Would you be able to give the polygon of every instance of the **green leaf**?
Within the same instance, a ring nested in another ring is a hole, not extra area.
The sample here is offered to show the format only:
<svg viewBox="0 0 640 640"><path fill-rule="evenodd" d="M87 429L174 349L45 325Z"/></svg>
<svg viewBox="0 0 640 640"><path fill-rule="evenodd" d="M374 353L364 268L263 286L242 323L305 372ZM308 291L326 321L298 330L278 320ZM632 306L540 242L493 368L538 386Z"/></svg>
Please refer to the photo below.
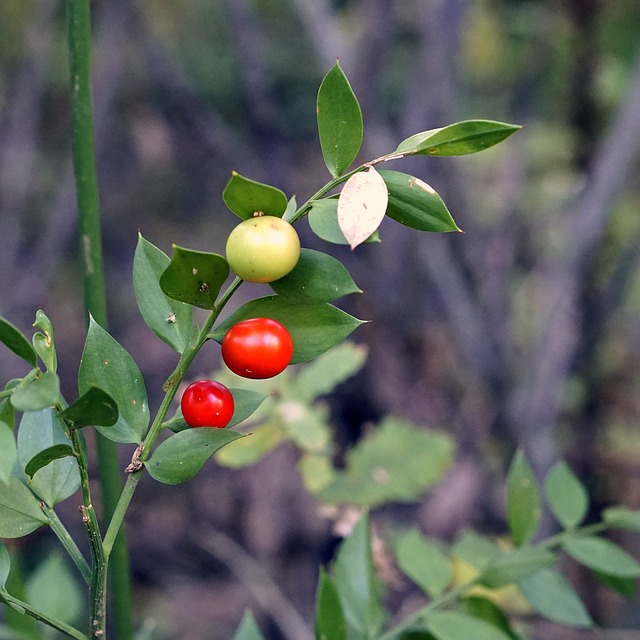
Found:
<svg viewBox="0 0 640 640"><path fill-rule="evenodd" d="M56 444L41 451L29 460L24 469L26 475L30 480L41 469L55 461L67 457L76 457L72 447L66 444Z"/></svg>
<svg viewBox="0 0 640 640"><path fill-rule="evenodd" d="M338 592L330 576L321 568L318 585L316 600L315 634L316 640L346 640L347 636L346 622L345 622Z"/></svg>
<svg viewBox="0 0 640 640"><path fill-rule="evenodd" d="M160 286L160 278L171 262L167 255L145 239L139 233L133 266L133 285L138 306L145 322L154 334L179 353L183 352L189 343L192 332L192 307L169 297L165 294Z"/></svg>
<svg viewBox="0 0 640 640"><path fill-rule="evenodd" d="M429 612L425 617L426 628L439 640L512 640L507 634L496 626L477 617L456 611L441 611L435 610Z"/></svg>
<svg viewBox="0 0 640 640"><path fill-rule="evenodd" d="M46 409L38 412L29 412L24 414L19 425L17 441L19 462L23 469L40 453L56 445L64 445L69 446L69 441L52 410ZM75 457L65 457L50 462L46 467L42 468L29 484L32 491L51 507L72 495L78 488L81 483Z"/></svg>
<svg viewBox="0 0 640 640"><path fill-rule="evenodd" d="M518 585L523 595L535 611L550 621L574 627L591 627L594 623L572 585L556 570L552 568L544 568L521 580Z"/></svg>
<svg viewBox="0 0 640 640"><path fill-rule="evenodd" d="M295 195L288 200L286 208L282 216L283 220L290 222L294 216L297 212L297 201Z"/></svg>
<svg viewBox="0 0 640 640"><path fill-rule="evenodd" d="M3 590L5 587L7 579L9 575L10 569L10 557L7 549L4 543L0 542L0 590Z"/></svg>
<svg viewBox="0 0 640 640"><path fill-rule="evenodd" d="M252 218L257 211L267 215L282 217L287 207L287 197L280 189L243 177L234 171L222 194L223 200L230 210L239 217L244 220Z"/></svg>
<svg viewBox="0 0 640 640"><path fill-rule="evenodd" d="M340 228L338 221L338 202L337 198L328 198L317 200L312 203L308 216L309 225L316 236L327 242L340 245L347 245L349 244ZM375 231L367 240L368 243L380 242L378 231Z"/></svg>
<svg viewBox="0 0 640 640"><path fill-rule="evenodd" d="M558 461L549 472L545 481L545 493L552 512L560 524L566 529L573 528L582 523L588 511L589 505L589 498L587 492L582 484L564 461Z"/></svg>
<svg viewBox="0 0 640 640"><path fill-rule="evenodd" d="M4 318L0 317L0 341L16 355L24 360L34 368L37 363L37 356L35 351L30 343L20 330Z"/></svg>
<svg viewBox="0 0 640 640"><path fill-rule="evenodd" d="M225 429L202 427L182 431L169 437L158 446L149 460L144 463L150 475L156 480L165 484L180 484L194 477L200 470L205 463L218 449L231 442L244 436L238 432Z"/></svg>
<svg viewBox="0 0 640 640"><path fill-rule="evenodd" d="M29 577L26 587L27 601L40 611L56 619L69 624L76 622L81 614L83 607L83 598L79 588L63 556L58 551L46 555L44 560Z"/></svg>
<svg viewBox="0 0 640 640"><path fill-rule="evenodd" d="M335 473L331 483L318 493L318 499L329 504L348 504L373 507L388 502L408 502L418 500L427 488L439 482L451 464L453 451L453 441L444 434L424 430L392 417L387 417L376 429L348 452L346 458L346 469Z"/></svg>
<svg viewBox="0 0 640 640"><path fill-rule="evenodd" d="M497 558L503 555L501 549L492 541L472 531L464 531L456 541L451 550L452 555L461 559L472 566L482 570Z"/></svg>
<svg viewBox="0 0 640 640"><path fill-rule="evenodd" d="M601 583L625 597L630 599L636 596L636 587L637 579L632 577L623 577L611 575L597 571L592 572Z"/></svg>
<svg viewBox="0 0 640 640"><path fill-rule="evenodd" d="M512 640L521 640L521 638L513 629L505 613L493 602L486 598L475 596L468 596L463 598L462 602L466 613L493 625L502 631Z"/></svg>
<svg viewBox="0 0 640 640"><path fill-rule="evenodd" d="M215 302L223 284L229 276L229 266L225 258L217 254L192 250L173 245L173 254L170 264L160 277L160 286L165 295L175 300L208 310L215 308Z"/></svg>
<svg viewBox="0 0 640 640"><path fill-rule="evenodd" d="M80 396L75 402L58 415L59 417L73 423L73 428L88 426L112 426L117 422L119 415L118 406L114 399L108 394L101 389L94 387L90 387L87 391Z"/></svg>
<svg viewBox="0 0 640 640"><path fill-rule="evenodd" d="M295 387L297 399L305 403L311 403L320 396L330 393L340 384L357 373L362 367L367 357L367 349L360 345L356 345L351 342L347 341L321 355L298 370L292 382Z"/></svg>
<svg viewBox="0 0 640 640"><path fill-rule="evenodd" d="M370 525L367 516L362 516L349 536L342 543L338 551L331 573L342 607L345 620L351 629L364 638L374 638L384 623L384 613L380 601L380 589L373 564Z"/></svg>
<svg viewBox="0 0 640 640"><path fill-rule="evenodd" d="M297 264L289 274L277 280L270 283L271 288L284 299L297 304L313 304L330 302L349 294L361 292L342 263L330 255L314 250L303 248Z"/></svg>
<svg viewBox="0 0 640 640"><path fill-rule="evenodd" d="M640 510L632 510L622 506L616 506L605 509L602 514L604 522L613 528L617 528L631 531L640 532Z"/></svg>
<svg viewBox="0 0 640 640"><path fill-rule="evenodd" d="M38 411L54 405L60 400L60 382L57 374L49 370L35 378L27 379L15 388L10 398L14 408L22 412Z"/></svg>
<svg viewBox="0 0 640 640"><path fill-rule="evenodd" d="M239 627L234 635L232 640L265 640L257 625L253 616L250 611L246 611Z"/></svg>
<svg viewBox="0 0 640 640"><path fill-rule="evenodd" d="M555 555L545 549L524 547L496 556L484 569L480 577L480 583L490 588L497 588L514 583L544 567L551 564L555 561Z"/></svg>
<svg viewBox="0 0 640 640"><path fill-rule="evenodd" d="M254 464L284 440L285 433L281 426L276 424L267 424L248 434L246 438L239 439L219 450L216 454L216 461L220 464L227 467L236 469L245 467Z"/></svg>
<svg viewBox="0 0 640 640"><path fill-rule="evenodd" d="M388 200L388 191L384 180L373 166L354 174L348 179L343 188L338 199L337 218L339 226L351 249L355 249L359 245L363 243L377 230L385 216Z"/></svg>
<svg viewBox="0 0 640 640"><path fill-rule="evenodd" d="M416 134L405 140L398 147L396 152L409 155L452 156L469 154L481 151L499 143L521 128L522 126L486 120L468 120L449 125L443 128L430 130Z"/></svg>
<svg viewBox="0 0 640 640"><path fill-rule="evenodd" d="M507 517L510 530L516 545L526 544L533 536L537 528L541 513L541 506L539 489L530 466L522 451L517 451L508 473L507 484Z"/></svg>
<svg viewBox="0 0 640 640"><path fill-rule="evenodd" d="M630 555L617 545L608 540L599 537L578 535L565 538L562 545L564 551L581 564L591 569L615 576L626 577L640 577L640 564Z"/></svg>
<svg viewBox="0 0 640 640"><path fill-rule="evenodd" d="M434 598L442 594L449 584L453 574L453 567L451 562L438 546L430 542L416 529L413 529L398 541L395 550L399 568L427 594Z"/></svg>
<svg viewBox="0 0 640 640"><path fill-rule="evenodd" d="M12 475L17 459L17 450L13 428L0 419L0 482L7 482Z"/></svg>
<svg viewBox="0 0 640 640"><path fill-rule="evenodd" d="M290 333L294 343L293 364L311 360L332 348L344 340L363 322L329 304L294 304L276 295L252 300L244 304L215 329L212 338L220 343L226 332L231 326L244 319L263 317L274 319L284 325Z"/></svg>
<svg viewBox="0 0 640 640"><path fill-rule="evenodd" d="M149 423L149 411L145 386L140 370L125 349L98 324L91 318L79 370L79 389L81 396L94 387L100 388L116 402L119 412L118 419L112 427L96 427L104 436L116 442L141 444Z"/></svg>
<svg viewBox="0 0 640 640"><path fill-rule="evenodd" d="M389 195L386 213L387 216L404 225L417 230L431 232L445 232L460 231L444 202L432 187L418 178L401 172L381 169L380 173L387 187Z"/></svg>
<svg viewBox="0 0 640 640"><path fill-rule="evenodd" d="M40 507L40 502L19 479L13 476L5 483L0 483L0 538L17 538L25 536L49 522Z"/></svg>
<svg viewBox="0 0 640 640"><path fill-rule="evenodd" d="M362 113L356 97L349 83L338 62L334 66L326 75L321 84L317 98L317 120L320 143L326 166L333 177L338 177L351 165L359 152L363 136L363 126Z"/></svg>
<svg viewBox="0 0 640 640"><path fill-rule="evenodd" d="M52 324L48 317L41 309L36 312L36 319L33 325L42 331L34 333L32 341L34 349L45 365L47 370L55 373L57 369L57 356L54 341L54 332Z"/></svg>

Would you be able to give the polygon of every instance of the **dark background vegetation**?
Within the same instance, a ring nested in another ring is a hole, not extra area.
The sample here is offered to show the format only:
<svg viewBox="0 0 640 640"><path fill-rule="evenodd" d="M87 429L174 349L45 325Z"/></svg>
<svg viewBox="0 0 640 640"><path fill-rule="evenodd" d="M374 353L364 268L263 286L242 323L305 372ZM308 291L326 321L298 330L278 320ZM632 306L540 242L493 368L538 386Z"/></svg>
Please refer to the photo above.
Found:
<svg viewBox="0 0 640 640"><path fill-rule="evenodd" d="M332 400L341 443L356 439L367 422L389 412L454 434L458 445L457 462L442 486L421 502L382 516L416 521L428 534L451 537L465 527L503 532L502 480L513 449L523 447L539 475L564 456L589 487L596 508L616 501L640 509L640 6L637 0L113 0L94 2L94 105L111 331L137 360L147 381L152 406L158 405L160 385L174 364L175 354L151 335L136 310L130 276L137 231L170 254L171 243L223 253L226 236L237 220L224 206L220 194L232 170L305 199L327 180L315 129L315 96L323 74L339 59L363 107L365 129L362 161L390 151L407 135L467 118L487 118L523 124L525 129L491 151L467 158L406 160L399 168L424 178L442 195L465 234L422 235L390 222L381 228L383 243L350 250L324 245L300 225L304 244L330 252L345 262L365 294L340 306L372 321L354 336L370 349L367 369ZM152 616L169 639L230 638L246 606L253 608L267 637L304 640L297 615L268 583L269 573L304 618L311 618L317 566L330 553L331 527L302 489L293 465L294 453L285 447L246 472L230 472L210 464L201 478L176 489L144 482L130 511L129 528L139 621ZM55 322L64 387L71 397L84 335L69 134L68 82L63 1L57 0L1 0L0 15L0 313L27 332L40 306ZM601 626L640 628L638 608L607 597L591 582L580 588ZM25 542L26 564L47 546L48 538L38 533ZM539 638L593 638L592 634L542 627ZM193 374L208 373L218 365L218 351L208 348ZM24 373L4 352L0 360L3 380ZM405 584L389 589L402 608L411 597ZM632 537L624 543L637 554L640 546ZM78 520L71 504L67 520Z"/></svg>

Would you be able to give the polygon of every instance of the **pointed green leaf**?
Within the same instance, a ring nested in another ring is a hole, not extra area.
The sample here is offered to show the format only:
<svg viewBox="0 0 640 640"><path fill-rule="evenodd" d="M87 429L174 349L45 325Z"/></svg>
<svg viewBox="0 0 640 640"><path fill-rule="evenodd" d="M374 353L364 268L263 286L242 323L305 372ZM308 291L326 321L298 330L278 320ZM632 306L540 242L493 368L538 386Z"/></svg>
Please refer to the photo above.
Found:
<svg viewBox="0 0 640 640"><path fill-rule="evenodd" d="M604 510L602 515L604 522L613 528L625 529L631 531L640 532L640 510L633 510L620 506L615 506Z"/></svg>
<svg viewBox="0 0 640 640"><path fill-rule="evenodd" d="M219 450L216 454L216 462L224 466L235 469L242 468L254 464L285 439L285 433L280 425L268 423L248 434L246 438L239 439Z"/></svg>
<svg viewBox="0 0 640 640"><path fill-rule="evenodd" d="M514 583L544 567L552 564L555 560L555 555L547 550L533 547L517 548L510 552L502 554L493 559L483 571L480 577L480 583L490 588L497 588Z"/></svg>
<svg viewBox="0 0 640 640"><path fill-rule="evenodd" d="M417 529L413 529L398 541L395 551L399 568L427 594L433 597L437 597L446 589L450 582L453 574L453 567L451 562L444 552L437 545L429 542Z"/></svg>
<svg viewBox="0 0 640 640"><path fill-rule="evenodd" d="M30 479L41 469L55 461L67 457L75 457L74 451L70 445L64 444L56 444L41 451L34 456L26 465L24 470L27 477Z"/></svg>
<svg viewBox="0 0 640 640"><path fill-rule="evenodd" d="M229 266L225 258L217 254L187 249L174 245L173 255L170 264L160 277L160 286L162 290L169 298L201 308L210 310L214 308L217 296L229 274Z"/></svg>
<svg viewBox="0 0 640 640"><path fill-rule="evenodd" d="M60 417L72 423L74 428L88 426L113 426L117 421L119 416L118 407L114 399L108 394L102 390L96 387L91 387L83 394L71 405L58 415Z"/></svg>
<svg viewBox="0 0 640 640"><path fill-rule="evenodd" d="M601 583L625 597L629 599L635 597L637 591L636 587L637 579L633 577L620 577L597 571L593 571L594 574Z"/></svg>
<svg viewBox="0 0 640 640"><path fill-rule="evenodd" d="M295 195L288 200L286 208L282 216L283 220L290 222L297 211L297 201Z"/></svg>
<svg viewBox="0 0 640 640"><path fill-rule="evenodd" d="M449 125L439 129L435 129L419 133L403 141L395 152L410 155L451 156L475 153L495 145L502 141L521 128L522 126L486 120L468 120Z"/></svg>
<svg viewBox="0 0 640 640"><path fill-rule="evenodd" d="M640 563L616 544L608 540L594 536L572 536L564 539L562 547L565 551L578 562L591 569L615 576L640 578Z"/></svg>
<svg viewBox="0 0 640 640"><path fill-rule="evenodd" d="M193 330L192 321L192 307L169 297L163 292L160 286L160 278L171 262L167 255L145 239L139 234L133 265L133 285L138 306L145 322L154 334L179 353L183 352L188 344Z"/></svg>
<svg viewBox="0 0 640 640"><path fill-rule="evenodd" d="M280 189L243 177L234 171L222 194L223 200L230 210L239 217L244 220L252 218L257 211L267 215L282 217L287 207L287 197Z"/></svg>
<svg viewBox="0 0 640 640"><path fill-rule="evenodd" d="M96 427L104 436L116 442L131 443L141 443L149 423L149 411L145 386L141 373L135 362L123 347L98 324L91 318L79 369L79 389L81 396L95 387L101 389L116 402L119 412L118 419L112 427Z"/></svg>
<svg viewBox="0 0 640 640"><path fill-rule="evenodd" d="M8 425L3 421L0 420L0 482L6 482L12 476L17 459L17 450L13 428Z"/></svg>
<svg viewBox="0 0 640 640"><path fill-rule="evenodd" d="M4 318L0 317L0 341L16 355L24 360L34 368L37 363L37 356L31 344L18 328Z"/></svg>
<svg viewBox="0 0 640 640"><path fill-rule="evenodd" d="M200 470L205 463L218 449L231 442L244 436L238 432L225 429L202 427L182 431L171 436L157 447L149 460L145 462L146 469L154 479L165 484L180 484L194 477Z"/></svg>
<svg viewBox="0 0 640 640"><path fill-rule="evenodd" d="M309 224L314 234L324 241L340 245L347 245L349 244L339 226L337 210L338 204L337 198L328 198L324 199L313 201L308 217ZM379 233L376 231L365 241L371 243L376 242L380 242Z"/></svg>
<svg viewBox="0 0 640 640"><path fill-rule="evenodd" d="M381 169L380 173L387 187L389 195L386 215L405 226L422 231L435 232L447 232L460 231L444 202L432 187L418 178L401 172Z"/></svg>
<svg viewBox="0 0 640 640"><path fill-rule="evenodd" d="M511 640L507 634L496 626L477 617L456 611L446 611L432 610L425 617L425 627L439 640Z"/></svg>
<svg viewBox="0 0 640 640"><path fill-rule="evenodd" d="M38 355L44 363L47 370L55 373L57 369L57 356L54 341L54 333L52 324L48 317L41 309L36 312L36 319L33 325L41 330L35 333L32 340L33 346Z"/></svg>
<svg viewBox="0 0 640 640"><path fill-rule="evenodd" d="M330 255L317 251L303 248L300 253L300 257L294 269L286 276L270 283L271 288L279 295L291 302L298 304L313 304L329 302L349 294L361 292L342 263Z"/></svg>
<svg viewBox="0 0 640 640"><path fill-rule="evenodd" d="M537 528L541 513L541 505L539 489L530 466L522 451L518 451L515 456L510 467L507 480L507 517L510 530L516 545L526 544L533 536Z"/></svg>
<svg viewBox="0 0 640 640"><path fill-rule="evenodd" d="M356 97L345 75L337 62L331 70L327 73L320 86L317 98L317 120L320 143L325 163L332 176L338 177L348 168L355 159L362 143L363 131L362 113Z"/></svg>
<svg viewBox="0 0 640 640"><path fill-rule="evenodd" d="M349 536L341 544L331 571L335 587L338 593L346 622L360 637L373 638L380 630L384 621L384 613L380 601L380 589L373 564L370 525L367 516L362 516Z"/></svg>
<svg viewBox="0 0 640 640"><path fill-rule="evenodd" d="M40 507L40 502L26 486L15 477L11 477L7 483L0 483L0 538L16 538L25 536L49 522Z"/></svg>
<svg viewBox="0 0 640 640"><path fill-rule="evenodd" d="M565 462L559 460L549 472L545 481L545 493L550 507L559 523L566 529L575 527L582 523L588 511L589 505L589 498L585 488Z"/></svg>
<svg viewBox="0 0 640 640"><path fill-rule="evenodd" d="M316 611L315 632L316 640L346 640L347 636L347 631L343 613L337 589L329 575L321 568L320 573L316 599Z"/></svg>
<svg viewBox="0 0 640 640"><path fill-rule="evenodd" d="M32 459L42 452L56 445L64 445L69 446L70 443L52 410L46 409L38 412L29 412L24 414L19 425L17 441L19 462L22 468L26 468ZM72 495L78 488L80 484L80 479L75 457L64 457L50 462L35 475L29 485L32 491L51 507Z"/></svg>
<svg viewBox="0 0 640 640"><path fill-rule="evenodd" d="M472 616L488 622L502 631L512 640L522 640L520 636L513 630L508 618L502 610L492 601L486 598L475 596L463 598L462 602L466 613Z"/></svg>
<svg viewBox="0 0 640 640"><path fill-rule="evenodd" d="M352 250L364 242L377 230L385 216L389 194L384 180L374 167L370 167L353 175L345 183L338 200L337 215L339 227Z"/></svg>
<svg viewBox="0 0 640 640"><path fill-rule="evenodd" d="M327 351L341 342L364 322L329 304L294 304L277 295L256 299L244 304L215 329L212 338L220 343L226 332L231 326L244 319L259 317L271 318L283 324L291 335L294 345L292 364L308 361Z"/></svg>
<svg viewBox="0 0 640 640"><path fill-rule="evenodd" d="M234 635L232 640L265 640L259 629L251 612L247 611L244 615L241 624Z"/></svg>
<svg viewBox="0 0 640 640"><path fill-rule="evenodd" d="M25 379L25 384L19 384L14 390L11 396L11 402L15 409L26 412L31 411L38 411L54 405L60 400L60 382L58 376L50 370L43 374L29 380Z"/></svg>
<svg viewBox="0 0 640 640"><path fill-rule="evenodd" d="M574 627L591 627L593 623L589 614L572 585L556 570L552 568L544 568L525 578L519 582L519 588L533 609L548 620L561 624Z"/></svg>
<svg viewBox="0 0 640 640"><path fill-rule="evenodd" d="M0 540L0 590L3 590L5 587L7 579L9 575L10 569L10 557L7 549L5 545Z"/></svg>
<svg viewBox="0 0 640 640"><path fill-rule="evenodd" d="M492 541L472 531L464 531L451 548L451 554L456 557L461 559L472 566L482 570L502 555L501 549Z"/></svg>

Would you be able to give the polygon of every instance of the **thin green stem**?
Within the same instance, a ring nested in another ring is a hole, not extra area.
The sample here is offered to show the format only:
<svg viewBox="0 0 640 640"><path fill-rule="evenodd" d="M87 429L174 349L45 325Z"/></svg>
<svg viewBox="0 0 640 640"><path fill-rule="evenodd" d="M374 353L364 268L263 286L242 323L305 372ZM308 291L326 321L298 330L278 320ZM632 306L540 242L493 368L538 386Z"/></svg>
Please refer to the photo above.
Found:
<svg viewBox="0 0 640 640"><path fill-rule="evenodd" d="M51 528L60 541L70 557L80 572L86 583L90 585L92 574L91 569L75 542L57 515L54 509L43 503L41 507L43 511L49 519Z"/></svg>
<svg viewBox="0 0 640 640"><path fill-rule="evenodd" d="M91 86L91 29L90 0L66 0L71 92L72 144L78 211L85 307L101 326L107 328L106 297L103 263L98 191L95 158ZM112 597L116 635L121 640L129 640L133 634L131 585L128 552L124 529L116 541L117 549L112 558L113 574ZM116 445L97 432L96 441L105 520L109 520L119 500L121 485Z"/></svg>
<svg viewBox="0 0 640 640"><path fill-rule="evenodd" d="M4 590L0 590L0 600L15 609L20 610L32 617L63 633L68 636L77 640L89 640L88 636L71 626L36 609L27 603L13 596Z"/></svg>

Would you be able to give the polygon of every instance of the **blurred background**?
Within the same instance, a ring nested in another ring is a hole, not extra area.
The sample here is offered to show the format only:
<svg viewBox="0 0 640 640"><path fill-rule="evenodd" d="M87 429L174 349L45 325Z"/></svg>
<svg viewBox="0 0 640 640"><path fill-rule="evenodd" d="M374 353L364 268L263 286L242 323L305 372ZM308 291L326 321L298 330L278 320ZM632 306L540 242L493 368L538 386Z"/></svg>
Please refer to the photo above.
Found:
<svg viewBox="0 0 640 640"><path fill-rule="evenodd" d="M354 442L369 422L391 413L427 427L448 430L458 443L456 461L444 484L418 503L384 513L417 522L426 533L449 538L465 527L503 533L503 477L515 448L523 447L539 476L563 456L590 489L595 513L612 502L640 509L640 6L637 0L423 0L97 0L92 3L94 24L94 108L111 332L135 358L144 374L152 407L158 407L161 384L175 364L175 354L149 332L138 313L130 280L138 231L170 255L172 244L223 253L226 236L237 221L220 198L231 171L276 186L302 202L328 180L317 139L314 102L321 78L338 58L362 106L365 129L362 162L393 150L403 137L471 117L523 124L524 129L499 146L473 157L405 160L392 167L418 176L438 190L465 234L435 235L415 232L390 221L381 228L382 242L350 250L322 243L301 223L303 245L330 252L345 263L364 294L340 303L341 308L371 321L353 336L370 353L364 370L330 399L339 442ZM293 469L295 453L283 446L253 467L236 473L210 464L201 478L176 489L143 482L130 513L129 529L139 622L154 617L160 637L190 640L231 637L246 607L251 607L268 638L293 638L280 617L292 613L284 605L259 603L247 580L268 592L270 575L305 620L312 616L318 562L328 559L334 535ZM64 3L57 0L1 0L0 15L0 314L28 333L39 307L53 319L65 392L72 398L84 334L69 133L68 79ZM639 604L626 605L588 584L580 590L601 626L640 628ZM542 627L540 639L593 638L591 633ZM26 373L4 350L0 355L1 380ZM218 367L218 351L210 349L196 362L193 377ZM25 540L26 562L50 543L44 532ZM242 561L258 560L261 572L236 576ZM638 539L619 540L638 556ZM78 520L74 505L67 506L69 523Z"/></svg>

